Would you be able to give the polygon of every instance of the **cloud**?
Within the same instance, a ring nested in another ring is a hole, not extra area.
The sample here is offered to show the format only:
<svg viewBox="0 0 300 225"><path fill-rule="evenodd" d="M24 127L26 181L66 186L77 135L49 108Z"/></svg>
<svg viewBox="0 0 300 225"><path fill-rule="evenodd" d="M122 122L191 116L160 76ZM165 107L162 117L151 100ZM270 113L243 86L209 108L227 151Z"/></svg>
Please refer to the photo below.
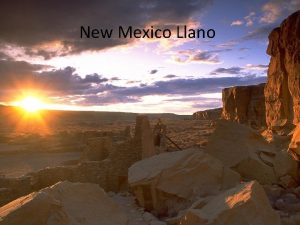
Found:
<svg viewBox="0 0 300 225"><path fill-rule="evenodd" d="M231 24L231 26L240 26L244 24L248 27L253 25L255 20L256 20L256 13L254 12L250 12L249 14L242 19L234 20Z"/></svg>
<svg viewBox="0 0 300 225"><path fill-rule="evenodd" d="M151 95L191 95L208 93L212 93L221 92L222 89L226 87L238 85L245 85L256 84L265 82L266 77L258 76L247 76L243 77L219 77L209 78L187 79L176 79L165 81L158 81L143 87L137 87L137 86L126 88L122 88L113 90L112 94L139 97Z"/></svg>
<svg viewBox="0 0 300 225"><path fill-rule="evenodd" d="M10 57L6 54L4 52L0 52L0 60L8 60L12 58Z"/></svg>
<svg viewBox="0 0 300 225"><path fill-rule="evenodd" d="M108 80L107 78L104 78L99 75L95 73L96 74L89 75L85 75L87 76L83 79L82 80L83 83L93 83L97 84L105 82L109 81Z"/></svg>
<svg viewBox="0 0 300 225"><path fill-rule="evenodd" d="M201 110L213 108L217 108L222 106L222 100L219 98L207 98L199 96L189 96L187 97L173 98L165 100L165 102L178 102L191 103L193 108L198 111L199 110Z"/></svg>
<svg viewBox="0 0 300 225"><path fill-rule="evenodd" d="M117 77L113 77L109 79L112 81L117 81L121 80L121 79Z"/></svg>
<svg viewBox="0 0 300 225"><path fill-rule="evenodd" d="M221 67L214 70L210 72L210 75L228 74L233 75L241 75L246 76L253 75L253 71L255 71L261 75L265 75L268 68L268 65L258 64L257 65L253 64L246 64L246 66L242 67L235 67L225 68Z"/></svg>
<svg viewBox="0 0 300 225"><path fill-rule="evenodd" d="M158 26L165 24L183 24L189 22L193 16L202 12L211 2L211 0L192 0L180 1L166 0L162 1L156 0L150 2L146 0L124 0L120 1L100 0L89 0L91 1L77 0L72 2L55 0L49 1L29 0L24 4L17 0L5 1L1 3L0 12L1 17L0 24L1 31L0 44L8 45L14 45L25 48L28 55L40 55L49 58L58 55L63 55L81 52L88 50L99 50L111 47L127 44L135 40L114 38L108 39L80 39L80 26L91 26L92 28L115 29L121 26L129 26L143 28L151 24Z"/></svg>
<svg viewBox="0 0 300 225"><path fill-rule="evenodd" d="M262 13L263 13L260 19L260 23L269 24L275 23L277 21L281 18L283 17L287 17L289 15L293 12L300 8L300 1L298 0L271 0L263 5L261 9Z"/></svg>
<svg viewBox="0 0 300 225"><path fill-rule="evenodd" d="M269 34L273 29L277 27L276 25L265 25L267 26L263 26L256 29L243 36L240 40L242 41L253 40L267 39L267 38Z"/></svg>
<svg viewBox="0 0 300 225"><path fill-rule="evenodd" d="M1 60L0 61L0 87L1 89L6 88L13 88L17 86L25 85L34 80L34 76L33 74L38 72L39 70L48 68L48 66L36 64L31 64L27 62L23 61Z"/></svg>
<svg viewBox="0 0 300 225"><path fill-rule="evenodd" d="M164 78L170 78L168 79L176 78L178 76L171 74L164 76Z"/></svg>
<svg viewBox="0 0 300 225"><path fill-rule="evenodd" d="M191 58L191 61L206 63L213 63L211 64L219 63L220 61L218 55L211 53L213 52L203 51L205 52L200 52L195 55Z"/></svg>
<svg viewBox="0 0 300 225"><path fill-rule="evenodd" d="M245 23L241 20L236 20L232 22L231 25L232 26L239 26L244 24Z"/></svg>
<svg viewBox="0 0 300 225"><path fill-rule="evenodd" d="M172 57L173 61L177 62L178 63L190 63L192 62L204 64L217 64L221 62L218 55L219 52L227 51L228 49L221 50L203 51L199 50L195 50L189 49L191 50L184 50L176 52Z"/></svg>
<svg viewBox="0 0 300 225"><path fill-rule="evenodd" d="M4 94L9 92L14 93L18 92L20 87L23 89L30 88L44 93L59 103L85 105L104 105L120 103L130 103L142 101L143 97L155 95L180 96L186 96L203 94L221 92L222 88L235 85L244 85L255 84L264 82L266 78L261 76L251 75L231 77L193 78L185 78L187 79L177 78L174 74L167 77L175 79L157 81L152 83L135 84L134 86L118 86L107 83L108 79L98 74L90 74L83 76L78 75L73 67L68 67L61 69L52 69L46 66L32 64L22 61L0 60L0 74L1 78L0 85L0 101L7 100L7 97L12 97ZM232 72L235 69L231 68Z"/></svg>
<svg viewBox="0 0 300 225"><path fill-rule="evenodd" d="M247 64L245 68L247 69L254 70L264 70L268 69L268 65L259 64L257 65L251 64Z"/></svg>
<svg viewBox="0 0 300 225"><path fill-rule="evenodd" d="M213 71L210 73L211 75L224 74L240 74L243 69L240 67L231 67L229 68L218 68Z"/></svg>
<svg viewBox="0 0 300 225"><path fill-rule="evenodd" d="M251 12L246 16L244 17L246 26L252 26L254 24L254 20L257 19L255 17L256 13L255 12Z"/></svg>
<svg viewBox="0 0 300 225"><path fill-rule="evenodd" d="M268 23L266 24L274 23L281 15L281 9L279 4L275 2L269 2L265 4L264 4L262 8L262 10L264 14L260 19L260 22L263 23Z"/></svg>
<svg viewBox="0 0 300 225"><path fill-rule="evenodd" d="M23 61L4 60L0 60L0 74L1 78L0 83L0 89L8 91L17 91L20 89L34 89L45 90L56 94L60 93L67 94L77 93L78 94L88 92L97 92L102 89L105 90L109 89L109 85L104 83L108 81L108 79L96 74L87 75L83 78L76 73L74 68L70 67L67 67L63 69L51 69L51 67L43 65L33 64Z"/></svg>
<svg viewBox="0 0 300 225"><path fill-rule="evenodd" d="M155 74L159 71L156 69L154 69L150 71L150 74Z"/></svg>

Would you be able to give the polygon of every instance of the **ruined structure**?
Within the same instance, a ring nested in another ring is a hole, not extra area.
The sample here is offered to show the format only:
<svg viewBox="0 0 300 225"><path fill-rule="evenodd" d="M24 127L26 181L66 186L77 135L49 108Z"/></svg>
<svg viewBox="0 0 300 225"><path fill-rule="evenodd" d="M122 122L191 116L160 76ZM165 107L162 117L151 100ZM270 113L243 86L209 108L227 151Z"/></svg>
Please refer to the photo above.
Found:
<svg viewBox="0 0 300 225"><path fill-rule="evenodd" d="M227 119L225 120L235 121L239 123L248 124L253 127L257 128L261 127L265 125L265 109L264 88L265 84L258 84L260 85L241 86L237 86L223 89L222 93L223 109L222 114L222 118Z"/></svg>
<svg viewBox="0 0 300 225"><path fill-rule="evenodd" d="M159 119L156 125L155 125L153 130L154 142L155 149L157 154L167 151L167 127L165 124L164 125L160 119Z"/></svg>
<svg viewBox="0 0 300 225"><path fill-rule="evenodd" d="M273 130L275 130L295 124L300 121L300 52L300 11L297 11L282 22L281 26L272 31L269 36L269 44L266 52L271 56L268 72L268 77L265 89L266 109L266 121L268 126Z"/></svg>
<svg viewBox="0 0 300 225"><path fill-rule="evenodd" d="M60 181L67 180L73 182L86 182L99 184L104 189L107 191L115 191L115 192L127 190L128 176L128 168L134 163L144 158L152 156L156 154L154 146L152 130L147 116L139 115L136 119L135 133L133 138L129 137L128 127L124 133L125 137L123 142L113 142L111 137L104 137L92 138L87 140L87 148L83 154L82 160L78 165L62 166L50 168L46 168L36 172L30 173L23 177L19 178L10 178L0 177L0 206L23 195L36 191L54 184Z"/></svg>

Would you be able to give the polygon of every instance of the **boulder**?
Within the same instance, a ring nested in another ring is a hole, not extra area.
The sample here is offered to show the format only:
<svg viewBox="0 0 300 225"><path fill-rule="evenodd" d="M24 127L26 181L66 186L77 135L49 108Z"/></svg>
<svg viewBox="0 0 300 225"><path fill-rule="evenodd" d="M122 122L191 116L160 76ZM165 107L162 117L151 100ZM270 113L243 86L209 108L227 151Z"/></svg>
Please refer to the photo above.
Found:
<svg viewBox="0 0 300 225"><path fill-rule="evenodd" d="M264 88L265 84L258 84L260 85L241 86L237 86L223 89L222 94L223 109L222 114L222 118L227 120L234 121L239 123L248 124L256 128L259 128L265 125L265 109Z"/></svg>
<svg viewBox="0 0 300 225"><path fill-rule="evenodd" d="M282 22L280 26L272 31L269 36L269 44L266 52L271 56L268 72L267 81L265 88L266 114L266 120L268 127L273 130L279 130L285 127L289 127L293 124L300 122L300 87L299 83L300 77L300 19L300 11L297 11Z"/></svg>
<svg viewBox="0 0 300 225"><path fill-rule="evenodd" d="M122 212L117 204L96 184L80 183L60 182L48 188L42 189L41 191L32 193L28 195L17 199L0 208L0 225L58 225L82 225L86 224L91 225L104 225L127 224L127 216Z"/></svg>
<svg viewBox="0 0 300 225"><path fill-rule="evenodd" d="M200 111L193 113L193 116L192 116L194 120L215 120L220 118L222 113L222 108L218 108L214 109L210 109L202 111Z"/></svg>
<svg viewBox="0 0 300 225"><path fill-rule="evenodd" d="M272 143L269 143L256 131L247 126L236 123L223 120L217 121L215 132L210 137L206 148L206 152L223 162L225 166L231 168L240 174L244 179L251 180L255 179L262 184L269 184L276 183L281 176L290 175L297 179L298 179L298 174L297 163L293 159L283 152L276 149Z"/></svg>
<svg viewBox="0 0 300 225"><path fill-rule="evenodd" d="M153 211L159 215L176 215L182 209L186 208L199 197L216 194L237 184L240 180L240 176L235 172L230 169L224 167L222 163L218 160L199 150L190 149L182 151L163 153L135 163L129 169L128 181L140 205L149 211Z"/></svg>
<svg viewBox="0 0 300 225"><path fill-rule="evenodd" d="M223 225L249 225L253 224L270 225L281 225L278 213L275 212L270 205L266 195L261 185L255 181L251 182L241 184L235 187L209 199L202 199L195 203L193 205L184 215L181 219L180 224L183 225L216 225L214 224Z"/></svg>

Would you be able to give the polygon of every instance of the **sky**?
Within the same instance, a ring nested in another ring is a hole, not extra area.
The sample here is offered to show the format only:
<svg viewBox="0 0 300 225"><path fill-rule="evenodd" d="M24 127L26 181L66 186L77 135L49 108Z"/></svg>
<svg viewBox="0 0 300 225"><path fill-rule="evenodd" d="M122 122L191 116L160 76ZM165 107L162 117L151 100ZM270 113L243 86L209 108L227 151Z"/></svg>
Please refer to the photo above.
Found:
<svg viewBox="0 0 300 225"><path fill-rule="evenodd" d="M45 102L45 107L52 109L110 111L191 114L196 111L219 107L222 105L222 89L229 86L258 84L266 81L269 57L266 53L269 32L276 27L290 14L300 9L300 0L258 0L254 1L188 0L120 0L116 1L108 0L77 0L69 1L11 0L0 3L0 102L4 104L12 104L21 96L32 95L37 96ZM176 38L164 39L115 38L105 39L96 39L80 38L80 26L86 26L99 29L117 29L118 26L140 28L169 28L173 30L178 25L196 29L215 29L215 38L180 39Z"/></svg>

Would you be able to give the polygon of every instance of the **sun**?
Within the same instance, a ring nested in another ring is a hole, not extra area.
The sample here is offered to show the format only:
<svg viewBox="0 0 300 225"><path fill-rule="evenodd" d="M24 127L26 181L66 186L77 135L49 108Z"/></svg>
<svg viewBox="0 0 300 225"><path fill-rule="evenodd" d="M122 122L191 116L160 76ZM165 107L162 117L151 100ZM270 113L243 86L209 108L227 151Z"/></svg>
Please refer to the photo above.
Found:
<svg viewBox="0 0 300 225"><path fill-rule="evenodd" d="M33 96L27 96L19 102L19 106L23 108L26 112L33 113L39 111L41 108L42 110L43 105L42 101L37 97Z"/></svg>

